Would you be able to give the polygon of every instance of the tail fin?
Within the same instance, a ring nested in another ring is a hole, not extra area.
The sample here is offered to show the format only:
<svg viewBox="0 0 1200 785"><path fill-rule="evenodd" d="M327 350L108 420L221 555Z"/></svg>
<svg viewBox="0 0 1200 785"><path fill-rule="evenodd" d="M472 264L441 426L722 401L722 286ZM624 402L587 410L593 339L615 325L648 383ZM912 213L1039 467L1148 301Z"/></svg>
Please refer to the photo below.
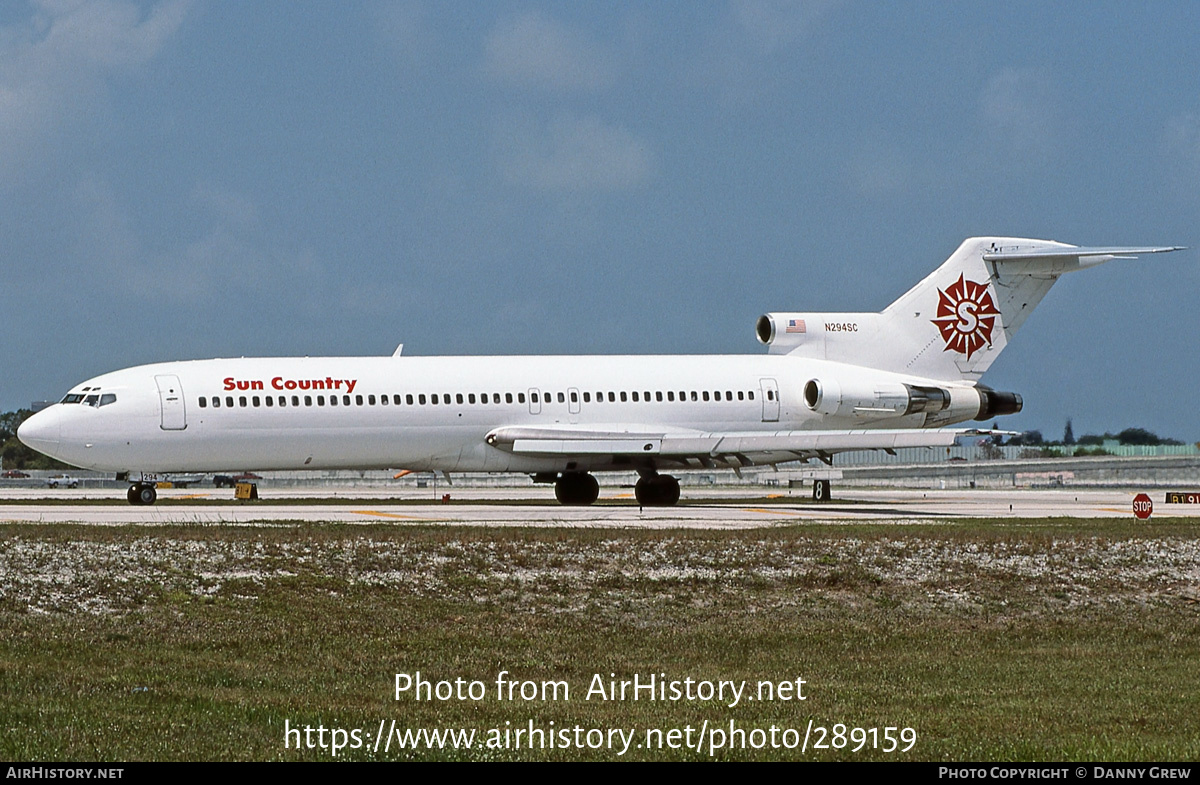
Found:
<svg viewBox="0 0 1200 785"><path fill-rule="evenodd" d="M1051 241L1000 237L984 237L966 239L947 261L880 313L776 313L760 317L757 328L759 340L770 345L770 352L842 362L933 379L978 381L1061 274L1117 259L1182 249L1177 247L1084 248Z"/></svg>

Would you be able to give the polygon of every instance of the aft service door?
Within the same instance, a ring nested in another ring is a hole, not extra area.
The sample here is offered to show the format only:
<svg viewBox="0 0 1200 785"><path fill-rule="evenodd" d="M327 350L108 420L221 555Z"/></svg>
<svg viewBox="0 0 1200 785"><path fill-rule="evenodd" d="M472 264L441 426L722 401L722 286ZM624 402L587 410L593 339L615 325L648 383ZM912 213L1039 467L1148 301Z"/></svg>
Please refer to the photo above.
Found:
<svg viewBox="0 0 1200 785"><path fill-rule="evenodd" d="M165 430L182 430L186 428L186 421L184 401L181 387L178 377L174 375L156 375L155 379L159 390L161 409L161 428Z"/></svg>
<svg viewBox="0 0 1200 785"><path fill-rule="evenodd" d="M775 379L765 378L760 380L760 391L762 398L762 422L775 422L779 420L780 404L779 399L778 386Z"/></svg>

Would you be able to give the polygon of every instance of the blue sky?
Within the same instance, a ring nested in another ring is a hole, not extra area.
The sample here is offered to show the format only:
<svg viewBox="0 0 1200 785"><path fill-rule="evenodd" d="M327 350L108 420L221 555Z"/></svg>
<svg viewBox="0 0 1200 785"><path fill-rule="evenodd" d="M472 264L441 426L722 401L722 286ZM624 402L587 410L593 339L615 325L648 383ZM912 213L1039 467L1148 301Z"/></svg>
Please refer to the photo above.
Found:
<svg viewBox="0 0 1200 785"><path fill-rule="evenodd" d="M753 321L766 310L879 310L939 264L966 236L1004 233L1087 245L1200 244L1200 3L1027 3L737 2L721 3L149 2L49 0L0 5L0 294L5 323L0 409L61 396L70 385L103 371L158 360L245 355L389 354L402 341L410 354L759 352ZM1200 439L1197 250L1108 265L1062 279L984 380L1023 394L1027 408L1004 425L1058 436L1070 416L1077 434L1139 426L1190 441Z"/></svg>

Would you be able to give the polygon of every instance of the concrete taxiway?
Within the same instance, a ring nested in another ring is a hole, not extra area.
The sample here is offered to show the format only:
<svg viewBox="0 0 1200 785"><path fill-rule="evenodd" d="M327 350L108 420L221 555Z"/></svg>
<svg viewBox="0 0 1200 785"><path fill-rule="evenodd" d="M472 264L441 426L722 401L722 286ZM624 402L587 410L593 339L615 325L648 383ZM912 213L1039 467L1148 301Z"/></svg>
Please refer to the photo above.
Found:
<svg viewBox="0 0 1200 785"><path fill-rule="evenodd" d="M817 503L799 492L764 495L762 488L717 487L685 494L686 503L672 508L639 508L630 494L622 489L601 496L601 503L590 507L565 507L554 504L547 489L452 488L450 503L442 503L425 492L404 496L361 489L288 489L286 494L261 488L262 500L235 504L206 505L207 500L228 501L231 491L162 490L160 499L174 502L139 508L123 504L124 494L105 490L0 491L0 523L76 523L101 525L224 524L327 522L354 524L431 524L508 526L748 528L807 522L847 523L856 521L905 522L947 521L956 518L1131 518L1134 490L840 490L833 502ZM1153 519L1200 517L1200 505L1165 504L1163 492L1153 492ZM321 499L321 503L301 502L297 498Z"/></svg>

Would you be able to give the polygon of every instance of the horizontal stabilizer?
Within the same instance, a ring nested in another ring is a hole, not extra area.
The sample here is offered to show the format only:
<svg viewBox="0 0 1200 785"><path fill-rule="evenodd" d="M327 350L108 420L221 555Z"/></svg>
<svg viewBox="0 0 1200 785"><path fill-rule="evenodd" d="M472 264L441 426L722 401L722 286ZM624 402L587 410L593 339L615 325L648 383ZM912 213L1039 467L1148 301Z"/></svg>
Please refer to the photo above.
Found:
<svg viewBox="0 0 1200 785"><path fill-rule="evenodd" d="M1187 249L1181 246L1165 246L1161 247L1059 247L1035 250L1022 250L983 252L983 260L991 262L1018 261L1018 260L1075 259L1083 257L1105 257L1106 259L1131 258L1142 255L1172 252Z"/></svg>

